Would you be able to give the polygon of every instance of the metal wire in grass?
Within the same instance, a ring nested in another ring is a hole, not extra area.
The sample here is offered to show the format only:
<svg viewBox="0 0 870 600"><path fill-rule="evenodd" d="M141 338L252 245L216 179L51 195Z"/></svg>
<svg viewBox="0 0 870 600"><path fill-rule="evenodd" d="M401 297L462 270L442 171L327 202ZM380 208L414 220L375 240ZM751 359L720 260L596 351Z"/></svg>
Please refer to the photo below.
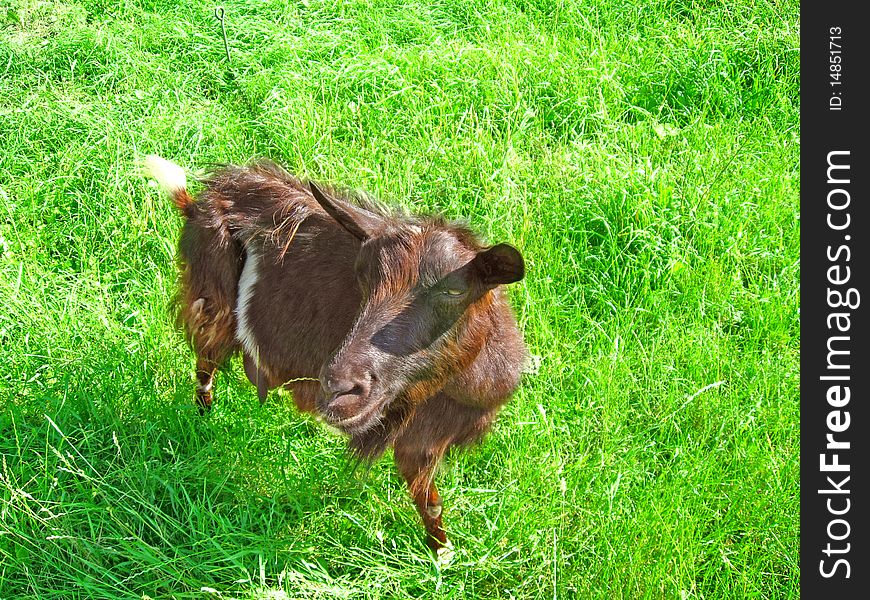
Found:
<svg viewBox="0 0 870 600"><path fill-rule="evenodd" d="M221 6L217 6L214 10L214 17L220 23L223 40L227 66L224 78L227 89L231 89L234 93L234 96L239 99L239 103L243 111L252 123L256 122L256 118L258 113L249 95L245 91L240 83L238 75L231 62L231 59L227 34L226 21L226 10ZM263 133L270 144L275 148L275 145L269 130Z"/></svg>
<svg viewBox="0 0 870 600"><path fill-rule="evenodd" d="M221 6L215 7L214 14L215 18L220 22L222 30L223 39L227 62L229 64L231 60L229 50L226 30L225 19L225 9Z"/></svg>

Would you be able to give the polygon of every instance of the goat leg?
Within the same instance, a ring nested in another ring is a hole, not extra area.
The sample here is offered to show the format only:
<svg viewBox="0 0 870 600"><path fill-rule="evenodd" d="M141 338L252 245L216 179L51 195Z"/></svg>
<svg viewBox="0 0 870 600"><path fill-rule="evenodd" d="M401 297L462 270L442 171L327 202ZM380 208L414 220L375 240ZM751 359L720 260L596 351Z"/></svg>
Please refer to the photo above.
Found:
<svg viewBox="0 0 870 600"><path fill-rule="evenodd" d="M213 403L213 386L215 373L216 369L212 362L202 358L197 358L196 374L198 382L196 390L196 402L199 408L200 414L204 414L210 411Z"/></svg>
<svg viewBox="0 0 870 600"><path fill-rule="evenodd" d="M424 490L424 493L415 494L414 501L421 516L427 533L427 544L432 550L436 552L447 544L447 539L442 520L442 501L434 483L429 483L428 490Z"/></svg>
<svg viewBox="0 0 870 600"><path fill-rule="evenodd" d="M427 545L436 552L447 544L447 539L442 520L442 501L434 483L434 475L438 464L443 454L444 449L433 451L421 451L397 442L394 455L397 466L408 485L409 491L421 517L427 534Z"/></svg>

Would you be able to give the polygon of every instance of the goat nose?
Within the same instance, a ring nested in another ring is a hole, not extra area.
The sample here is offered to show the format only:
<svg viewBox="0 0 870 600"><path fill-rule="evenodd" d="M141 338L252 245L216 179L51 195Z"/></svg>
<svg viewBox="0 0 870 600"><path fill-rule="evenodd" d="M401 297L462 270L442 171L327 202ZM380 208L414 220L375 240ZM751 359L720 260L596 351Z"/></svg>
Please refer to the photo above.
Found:
<svg viewBox="0 0 870 600"><path fill-rule="evenodd" d="M362 370L351 373L331 374L321 379L325 397L323 411L329 421L342 421L353 418L361 413L367 404L372 381L372 376L369 371Z"/></svg>
<svg viewBox="0 0 870 600"><path fill-rule="evenodd" d="M327 380L327 386L326 391L331 400L335 400L343 396L363 396L367 395L369 384L364 380L335 379L331 378Z"/></svg>
<svg viewBox="0 0 870 600"><path fill-rule="evenodd" d="M321 385L330 404L343 396L348 396L367 397L370 390L373 378L370 371L363 369L356 369L338 373L328 373L321 377Z"/></svg>

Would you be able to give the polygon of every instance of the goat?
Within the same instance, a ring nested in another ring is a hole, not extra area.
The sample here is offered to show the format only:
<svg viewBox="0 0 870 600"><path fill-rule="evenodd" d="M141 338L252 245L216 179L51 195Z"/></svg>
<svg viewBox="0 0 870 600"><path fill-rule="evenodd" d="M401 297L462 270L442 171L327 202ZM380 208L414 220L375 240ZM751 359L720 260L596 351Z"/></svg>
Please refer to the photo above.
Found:
<svg viewBox="0 0 870 600"><path fill-rule="evenodd" d="M399 216L359 199L352 200L311 182L307 185L272 162L263 161L244 166L222 166L209 175L197 200L188 193L184 169L153 154L145 160L146 168L163 187L185 219L179 242L179 323L196 355L196 400L202 413L212 408L214 372L236 353L242 352L245 373L263 402L271 388L288 388L299 410L315 413L348 435L350 450L362 460L376 460L389 445L425 527L428 545L436 551L448 543L442 520L442 502L434 483L435 469L449 448L477 442L490 428L498 412L518 385L527 352L502 286L522 279L526 268L520 252L506 243L485 248L470 230L437 217Z"/></svg>

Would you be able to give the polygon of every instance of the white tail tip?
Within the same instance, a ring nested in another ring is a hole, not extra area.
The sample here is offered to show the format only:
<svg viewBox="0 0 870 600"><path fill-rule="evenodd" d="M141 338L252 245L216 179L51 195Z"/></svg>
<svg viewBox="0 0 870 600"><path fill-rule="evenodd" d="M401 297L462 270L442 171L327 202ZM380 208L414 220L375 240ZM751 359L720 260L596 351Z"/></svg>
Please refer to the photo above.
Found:
<svg viewBox="0 0 870 600"><path fill-rule="evenodd" d="M171 196L178 192L186 190L186 176L184 170L178 165L157 155L148 155L145 159L143 164L146 175L151 177L156 180L163 189Z"/></svg>

